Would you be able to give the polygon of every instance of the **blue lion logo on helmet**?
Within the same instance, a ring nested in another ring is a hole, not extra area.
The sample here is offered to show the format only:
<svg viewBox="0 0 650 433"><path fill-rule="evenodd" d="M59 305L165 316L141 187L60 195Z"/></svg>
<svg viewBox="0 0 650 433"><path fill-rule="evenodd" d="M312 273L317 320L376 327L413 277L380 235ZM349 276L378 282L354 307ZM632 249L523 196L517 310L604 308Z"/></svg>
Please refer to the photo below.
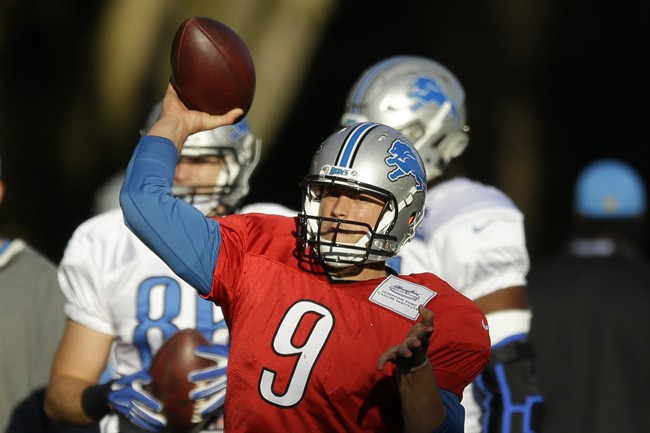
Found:
<svg viewBox="0 0 650 433"><path fill-rule="evenodd" d="M449 101L452 107L451 110L454 120L458 118L458 111L456 102L454 101L446 95L443 89L433 78L426 76L419 76L414 81L408 95L416 100L411 106L412 110L416 111L422 108L432 105L442 106L445 101Z"/></svg>
<svg viewBox="0 0 650 433"><path fill-rule="evenodd" d="M423 191L426 185L424 172L420 164L413 148L403 141L396 139L392 144L389 150L390 156L386 157L385 162L390 167L396 167L387 175L391 181L395 181L405 176L414 176L416 184L416 191Z"/></svg>

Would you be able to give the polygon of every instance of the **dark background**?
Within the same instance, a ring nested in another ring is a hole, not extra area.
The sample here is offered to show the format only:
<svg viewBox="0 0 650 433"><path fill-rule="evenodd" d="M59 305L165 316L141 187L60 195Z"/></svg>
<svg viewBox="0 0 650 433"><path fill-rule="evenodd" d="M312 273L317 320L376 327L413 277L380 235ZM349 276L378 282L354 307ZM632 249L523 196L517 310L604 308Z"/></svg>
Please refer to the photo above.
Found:
<svg viewBox="0 0 650 433"><path fill-rule="evenodd" d="M471 140L466 154L473 178L495 185L511 195L526 214L528 244L533 261L559 246L569 228L572 185L578 170L597 157L611 156L623 159L634 165L649 184L650 160L648 149L650 28L648 2L606 1L547 1L540 16L525 15L518 6L528 1L428 1L421 2L341 1L327 23L305 79L299 86L298 97L270 143L274 149L254 173L248 202L276 201L297 209L300 205L297 185L307 169L313 150L337 125L349 87L367 66L388 56L398 54L417 54L433 57L453 70L466 88ZM7 191L0 209L0 234L23 237L56 262L60 259L66 242L77 225L92 215L93 193L109 175L124 167L138 138L138 126L117 144L109 132L111 126L100 123L89 90L94 84L92 66L85 60L104 2L52 2L8 1L2 4L0 124L0 154ZM535 143L504 144L504 134L521 126L517 112L534 119ZM164 89L145 88L136 99L140 116L133 125L138 125ZM67 160L77 155L88 159L81 169ZM81 99L84 103L71 110L70 104Z"/></svg>

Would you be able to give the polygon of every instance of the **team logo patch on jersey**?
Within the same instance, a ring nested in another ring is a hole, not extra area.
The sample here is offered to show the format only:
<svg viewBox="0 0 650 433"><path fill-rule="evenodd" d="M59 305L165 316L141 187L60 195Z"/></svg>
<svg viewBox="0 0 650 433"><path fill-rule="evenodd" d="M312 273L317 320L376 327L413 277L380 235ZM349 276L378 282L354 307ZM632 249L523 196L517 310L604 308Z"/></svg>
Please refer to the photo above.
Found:
<svg viewBox="0 0 650 433"><path fill-rule="evenodd" d="M384 160L389 167L395 167L392 171L388 173L388 178L392 181L396 181L400 178L406 176L413 176L416 181L416 191L423 191L425 184L425 175L412 148L403 141L396 139L392 144L389 150L390 155Z"/></svg>
<svg viewBox="0 0 650 433"><path fill-rule="evenodd" d="M395 276L391 275L382 282L374 291L369 298L370 301L386 308L412 320L416 320L419 315L418 306L426 304L438 294L424 286L407 281Z"/></svg>

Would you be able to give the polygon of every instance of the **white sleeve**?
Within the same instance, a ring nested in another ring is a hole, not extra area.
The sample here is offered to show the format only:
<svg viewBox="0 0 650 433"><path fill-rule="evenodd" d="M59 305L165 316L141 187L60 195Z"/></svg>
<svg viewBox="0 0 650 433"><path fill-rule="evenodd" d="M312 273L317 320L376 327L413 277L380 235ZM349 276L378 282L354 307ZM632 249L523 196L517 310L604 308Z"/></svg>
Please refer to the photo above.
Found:
<svg viewBox="0 0 650 433"><path fill-rule="evenodd" d="M429 236L412 240L400 251L401 263L401 271L407 274L417 272L431 272L439 276L464 295L473 300L505 288L525 285L528 272L530 266L524 231L523 216L515 209L489 209L462 214L441 224L436 224L430 232Z"/></svg>
<svg viewBox="0 0 650 433"><path fill-rule="evenodd" d="M114 335L108 310L108 303L104 298L106 294L102 282L103 271L98 264L102 262L102 255L109 248L96 240L97 233L93 233L95 225L91 222L86 222L76 229L67 245L62 259L58 267L58 279L66 299L64 311L68 318L88 328L110 335ZM106 229L106 225L102 226Z"/></svg>
<svg viewBox="0 0 650 433"><path fill-rule="evenodd" d="M486 314L486 318L488 322L491 342L492 347L498 344L507 338L515 335L528 334L530 330L530 324L533 313L529 310L501 310Z"/></svg>
<svg viewBox="0 0 650 433"><path fill-rule="evenodd" d="M434 271L460 292L471 299L476 299L504 288L525 285L529 266L529 259L525 243L525 235L521 213L507 210L500 210L466 215L462 218L454 220L435 231L434 235L426 241L426 247L432 259Z"/></svg>

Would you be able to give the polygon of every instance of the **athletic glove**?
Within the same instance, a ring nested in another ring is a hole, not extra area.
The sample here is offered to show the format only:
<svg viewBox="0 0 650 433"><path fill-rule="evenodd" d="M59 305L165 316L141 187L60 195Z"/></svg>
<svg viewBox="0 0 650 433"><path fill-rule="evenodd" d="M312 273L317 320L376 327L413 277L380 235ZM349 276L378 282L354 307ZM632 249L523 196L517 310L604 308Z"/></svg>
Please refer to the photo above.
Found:
<svg viewBox="0 0 650 433"><path fill-rule="evenodd" d="M133 374L122 378L113 382L111 386L111 391L108 395L108 400L114 411L127 418L134 424L149 431L159 432L166 426L166 418L160 413L163 405L144 390L144 385L151 383L151 378L147 372L143 370Z"/></svg>
<svg viewBox="0 0 650 433"><path fill-rule="evenodd" d="M190 392L189 396L190 400L195 401L200 409L200 415L205 419L223 406L226 392L227 378L226 374L228 361L229 346L220 344L212 344L197 347L194 352L199 357L213 361L215 365L210 367L194 371L189 374L188 379L191 382L197 384L196 388Z"/></svg>

